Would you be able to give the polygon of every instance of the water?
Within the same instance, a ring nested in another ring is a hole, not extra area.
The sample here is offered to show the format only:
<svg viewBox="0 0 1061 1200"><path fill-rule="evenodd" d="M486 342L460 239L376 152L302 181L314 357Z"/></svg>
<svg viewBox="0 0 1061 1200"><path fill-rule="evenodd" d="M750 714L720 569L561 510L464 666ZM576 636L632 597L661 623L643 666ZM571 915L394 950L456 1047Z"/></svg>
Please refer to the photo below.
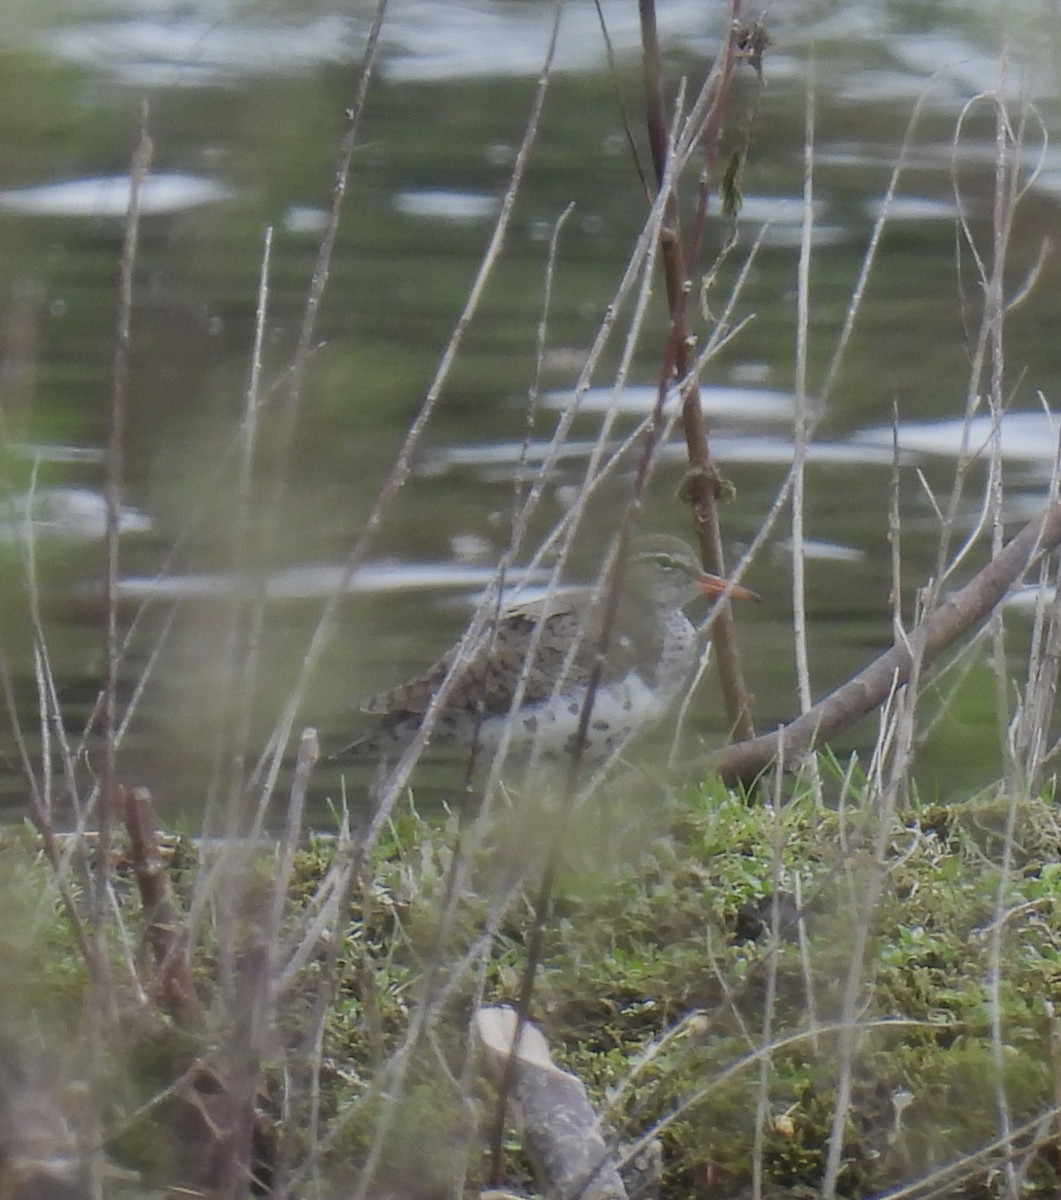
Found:
<svg viewBox="0 0 1061 1200"><path fill-rule="evenodd" d="M0 93L0 297L6 302L5 459L9 512L1 582L10 622L3 640L29 742L37 742L36 700L18 540L31 484L45 630L69 730L84 722L101 676L99 512L123 209L140 97L148 97L155 154L138 259L123 555L124 620L152 600L124 673L129 690L166 638L126 744L125 778L152 786L165 813L196 811L229 706L222 666L233 563L233 491L264 228L275 228L265 353L264 463L329 200L338 140L374 4L130 3L33 4L6 5ZM995 5L868 3L775 5L762 96L746 70L734 106L754 127L736 249L707 298L718 313L756 236L763 240L734 317L750 321L703 377L719 465L737 489L722 518L732 558L753 538L791 461L804 112L812 51L817 111L810 389L817 396L910 114L923 104L849 354L816 431L807 476L807 592L813 691L821 696L889 644L891 633L888 527L892 406L898 409L906 607L934 561L936 522L926 488L943 494L951 478L968 378L967 332L979 295L968 250L956 274L955 216L964 215L982 254L989 249L994 118L986 99L972 104L954 141L963 106L983 88L1036 99L1040 120L1057 133L1057 35L1035 3L1010 12L1011 64L1000 82ZM253 747L261 745L303 658L309 633L432 378L492 229L547 42L553 5L540 0L391 0L378 79L370 93L290 460L290 477L273 552L257 565L270 599L254 705ZM530 463L539 463L645 216L615 96L621 89L641 151L635 5L604 4L619 65L610 77L591 3L569 4L540 136L504 254L404 486L341 608L341 626L301 712L334 745L357 730L356 699L419 669L458 635L506 540L532 385L548 240L565 205L576 204L562 235ZM1009 513L1024 520L1045 495L1055 433L1039 401L1057 407L1058 266L1048 258L1039 286L1008 323L1007 390L1016 413L1002 433ZM658 296L627 387L614 406L611 379L620 351L610 349L562 456L551 466L523 559L567 509L609 409L616 447L653 400L664 328ZM747 577L766 602L740 614L747 672L761 729L795 714L788 530L783 524ZM958 795L998 774L990 687L982 683L958 705L961 726L925 749L919 777L926 791ZM1015 290L1058 223L1061 157L1048 147L1034 179L1040 136L1032 120L1009 281ZM671 91L684 71L698 81L717 42L721 6L662 0L659 11ZM591 578L630 482L630 457L601 488L572 561L572 578ZM674 497L685 467L679 438L663 450L643 527L681 533L688 520ZM725 722L709 685L691 735L717 745ZM978 508L985 471L973 469L961 513L967 526ZM871 720L839 744L864 747L875 733ZM1014 662L1029 618L1013 610ZM12 771L4 790L17 807L25 790ZM717 253L725 230L713 221L707 251Z"/></svg>

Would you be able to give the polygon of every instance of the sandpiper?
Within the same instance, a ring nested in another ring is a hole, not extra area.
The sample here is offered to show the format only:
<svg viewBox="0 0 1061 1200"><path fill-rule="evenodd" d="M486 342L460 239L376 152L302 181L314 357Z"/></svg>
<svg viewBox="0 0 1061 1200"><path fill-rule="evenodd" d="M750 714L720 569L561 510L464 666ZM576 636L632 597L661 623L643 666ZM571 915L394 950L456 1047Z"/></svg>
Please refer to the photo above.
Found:
<svg viewBox="0 0 1061 1200"><path fill-rule="evenodd" d="M604 603L596 588L583 588L507 608L477 646L464 650L465 661L451 682L432 729L432 742L472 749L485 756L495 750L508 723L512 722L511 745L516 752L554 759L571 754L599 647ZM757 599L755 592L704 571L687 542L661 534L633 540L583 750L583 761L592 765L607 760L637 732L661 718L684 685L698 654L696 630L682 609L698 596L727 594L734 599ZM373 729L338 752L336 759L393 757L413 741L431 701L452 666L458 647L453 648L421 676L364 702L363 710L381 716Z"/></svg>

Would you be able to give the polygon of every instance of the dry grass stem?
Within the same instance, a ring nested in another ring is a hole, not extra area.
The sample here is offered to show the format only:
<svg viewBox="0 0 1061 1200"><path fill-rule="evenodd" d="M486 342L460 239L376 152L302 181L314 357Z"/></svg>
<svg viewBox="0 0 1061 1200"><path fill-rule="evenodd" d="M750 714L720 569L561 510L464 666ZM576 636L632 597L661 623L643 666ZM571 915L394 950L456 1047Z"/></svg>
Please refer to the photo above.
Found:
<svg viewBox="0 0 1061 1200"><path fill-rule="evenodd" d="M308 644L300 673L259 764L264 768L259 805L263 809L275 787L286 746L308 683L334 632L340 597L359 567L370 540L409 473L412 456L437 405L445 381L503 245L516 195L519 191L538 130L556 46L560 12L557 7L548 48L524 134L494 230L464 308L441 360L436 376L408 430L397 457L365 521L361 535L344 564L342 579L322 612ZM404 787L432 729L455 673L451 671L425 714L420 733L398 763L378 797L375 814L364 833L366 848L370 848ZM478 629L471 629L463 642L469 646L482 629L481 621Z"/></svg>

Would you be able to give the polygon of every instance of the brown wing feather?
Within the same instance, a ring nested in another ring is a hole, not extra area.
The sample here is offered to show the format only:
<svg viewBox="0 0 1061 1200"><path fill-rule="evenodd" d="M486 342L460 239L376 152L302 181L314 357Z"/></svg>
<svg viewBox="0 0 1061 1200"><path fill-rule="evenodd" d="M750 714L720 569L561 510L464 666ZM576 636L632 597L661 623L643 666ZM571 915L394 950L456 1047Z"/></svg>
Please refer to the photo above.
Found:
<svg viewBox="0 0 1061 1200"><path fill-rule="evenodd" d="M501 615L492 641L488 632L470 655L449 689L444 708L450 710L473 709L482 702L485 712L504 713L511 707L528 647L536 628L544 623L524 689L524 699L531 702L548 698L563 667L570 645L585 622L587 611L582 592L555 598L548 611L540 600L512 608ZM397 687L371 697L361 704L363 711L391 716L423 714L452 666L457 650L455 646L422 674ZM595 652L595 639L590 629L584 629L581 643L567 672L567 682L578 683L589 677Z"/></svg>

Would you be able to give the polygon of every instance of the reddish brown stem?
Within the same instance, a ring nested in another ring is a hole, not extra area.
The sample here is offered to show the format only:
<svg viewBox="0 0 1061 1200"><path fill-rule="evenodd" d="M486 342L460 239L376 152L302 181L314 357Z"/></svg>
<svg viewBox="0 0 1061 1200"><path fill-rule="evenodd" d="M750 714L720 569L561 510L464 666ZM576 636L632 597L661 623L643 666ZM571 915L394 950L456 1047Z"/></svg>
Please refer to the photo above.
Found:
<svg viewBox="0 0 1061 1200"><path fill-rule="evenodd" d="M145 934L158 974L158 990L167 1011L176 1023L184 1029L201 1030L204 1026L204 1011L195 988L187 950L187 936L180 919L157 835L156 821L150 794L144 787L123 791L123 816L130 847L129 855L140 895L145 924Z"/></svg>
<svg viewBox="0 0 1061 1200"><path fill-rule="evenodd" d="M689 320L689 297L693 288L682 239L678 198L673 191L667 201L661 235L661 249L671 321L670 348L663 387L670 383L671 374L685 381L682 399L682 422L690 468L685 493L689 501L704 564L714 574L725 575L724 549L718 510L719 484L710 453L707 421L703 412L698 381L691 373L695 363L695 340ZM644 64L648 133L657 186L661 186L665 176L668 146L666 112L654 0L639 0ZM754 737L750 698L744 681L734 622L726 604L714 622L713 636L721 687L734 738L739 741ZM731 0L729 29L716 75L714 96L704 123L703 139L709 168L717 161L718 144L724 124L735 61L734 41L741 2ZM698 251L710 184L710 169L702 183L694 245Z"/></svg>

